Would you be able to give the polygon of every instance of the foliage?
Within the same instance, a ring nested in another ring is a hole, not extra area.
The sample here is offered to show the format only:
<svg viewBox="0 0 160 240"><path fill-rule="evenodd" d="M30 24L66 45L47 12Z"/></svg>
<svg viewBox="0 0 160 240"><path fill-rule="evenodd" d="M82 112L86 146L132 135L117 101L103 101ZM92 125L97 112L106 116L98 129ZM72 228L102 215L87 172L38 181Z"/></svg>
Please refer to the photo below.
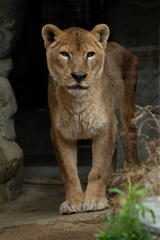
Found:
<svg viewBox="0 0 160 240"><path fill-rule="evenodd" d="M109 216L105 219L108 223L107 229L104 231L99 231L98 235L97 233L96 235L96 239L99 240L153 240L153 238L149 232L144 227L141 223L138 217L138 215L142 215L142 217L145 217L145 215L148 211L152 216L154 221L155 220L155 216L153 211L150 209L144 206L139 200L145 197L148 191L144 188L140 188L140 186L136 184L135 184L128 187L127 188L127 193L115 188L110 191L119 194L120 198L120 209L117 215L113 216Z"/></svg>

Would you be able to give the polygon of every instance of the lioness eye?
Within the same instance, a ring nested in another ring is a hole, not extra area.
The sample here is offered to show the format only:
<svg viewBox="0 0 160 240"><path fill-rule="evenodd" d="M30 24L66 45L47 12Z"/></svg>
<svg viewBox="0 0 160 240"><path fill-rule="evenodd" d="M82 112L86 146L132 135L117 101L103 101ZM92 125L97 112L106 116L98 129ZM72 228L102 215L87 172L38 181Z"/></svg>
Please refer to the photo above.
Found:
<svg viewBox="0 0 160 240"><path fill-rule="evenodd" d="M61 50L60 55L61 55L65 57L68 57L69 59L70 56L68 52L62 51Z"/></svg>
<svg viewBox="0 0 160 240"><path fill-rule="evenodd" d="M95 55L95 52L92 51L87 53L87 58L91 57Z"/></svg>

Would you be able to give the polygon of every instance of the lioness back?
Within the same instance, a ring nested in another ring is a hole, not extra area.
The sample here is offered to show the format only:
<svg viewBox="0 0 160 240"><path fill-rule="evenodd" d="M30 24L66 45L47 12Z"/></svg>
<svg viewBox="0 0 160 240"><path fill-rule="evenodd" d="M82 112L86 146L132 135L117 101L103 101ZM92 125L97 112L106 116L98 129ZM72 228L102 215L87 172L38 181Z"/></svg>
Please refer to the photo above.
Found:
<svg viewBox="0 0 160 240"><path fill-rule="evenodd" d="M117 43L113 42L108 42L106 49L106 58L104 71L106 76L108 75L108 77L112 83L112 87L113 95L115 103L115 112L117 109L117 107L122 107L121 104L125 104L124 103L129 93L130 94L131 94L133 98L134 96L136 84L137 75L138 67L138 60L136 56L124 47ZM133 100L132 103L133 105Z"/></svg>

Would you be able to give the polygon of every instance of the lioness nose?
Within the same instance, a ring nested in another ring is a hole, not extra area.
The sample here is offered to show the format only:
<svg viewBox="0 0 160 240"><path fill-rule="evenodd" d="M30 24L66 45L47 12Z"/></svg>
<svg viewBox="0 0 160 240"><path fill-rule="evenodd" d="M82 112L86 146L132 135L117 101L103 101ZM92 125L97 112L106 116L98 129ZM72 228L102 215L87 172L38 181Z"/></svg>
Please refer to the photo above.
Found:
<svg viewBox="0 0 160 240"><path fill-rule="evenodd" d="M81 82L87 75L87 73L85 72L71 72L71 76L78 82Z"/></svg>

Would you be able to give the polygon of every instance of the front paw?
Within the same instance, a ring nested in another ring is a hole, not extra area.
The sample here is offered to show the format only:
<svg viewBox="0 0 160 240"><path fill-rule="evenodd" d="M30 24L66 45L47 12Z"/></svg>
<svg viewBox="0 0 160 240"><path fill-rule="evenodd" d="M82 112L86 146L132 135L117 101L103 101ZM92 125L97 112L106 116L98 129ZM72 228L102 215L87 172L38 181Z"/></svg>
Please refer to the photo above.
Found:
<svg viewBox="0 0 160 240"><path fill-rule="evenodd" d="M86 198L85 199L83 205L83 211L96 211L103 210L107 208L109 208L109 204L107 198L105 197L99 197L101 198L96 197L88 198L90 197Z"/></svg>
<svg viewBox="0 0 160 240"><path fill-rule="evenodd" d="M83 204L83 199L70 199L65 201L61 204L60 208L60 212L61 216L63 214L69 214L73 213L82 212Z"/></svg>

